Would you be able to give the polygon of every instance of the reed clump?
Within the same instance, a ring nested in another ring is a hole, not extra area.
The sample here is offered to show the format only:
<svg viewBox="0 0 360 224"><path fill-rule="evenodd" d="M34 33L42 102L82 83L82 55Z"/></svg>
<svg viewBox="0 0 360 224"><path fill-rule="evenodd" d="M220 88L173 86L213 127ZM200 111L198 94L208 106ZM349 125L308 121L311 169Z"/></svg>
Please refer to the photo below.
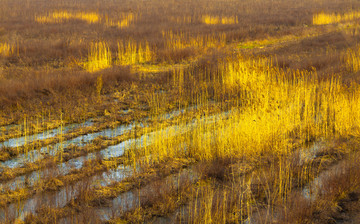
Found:
<svg viewBox="0 0 360 224"><path fill-rule="evenodd" d="M84 21L90 24L99 23L101 18L100 19L100 15L94 12L77 12L59 11L55 11L53 12L48 14L44 16L35 16L35 21L42 24L49 23L61 23L66 22L72 20L79 20Z"/></svg>
<svg viewBox="0 0 360 224"><path fill-rule="evenodd" d="M87 60L84 64L83 66L87 71L91 72L95 72L112 66L112 59L111 52L106 42L94 42L96 43L91 43L90 48L88 54Z"/></svg>
<svg viewBox="0 0 360 224"><path fill-rule="evenodd" d="M147 63L151 62L154 59L155 55L153 51L151 49L148 42L144 44L138 43L132 40L127 41L119 42L118 43L117 62L121 65L131 65Z"/></svg>
<svg viewBox="0 0 360 224"><path fill-rule="evenodd" d="M189 24L193 23L194 19L190 16L171 16L170 19L172 22L180 24Z"/></svg>
<svg viewBox="0 0 360 224"><path fill-rule="evenodd" d="M360 71L360 46L356 46L355 49L348 49L345 54L345 62L347 69L351 72L356 72Z"/></svg>
<svg viewBox="0 0 360 224"><path fill-rule="evenodd" d="M226 24L237 24L238 22L238 17L236 16L223 16L221 17L217 16L205 15L201 17L201 21L205 24L209 25Z"/></svg>
<svg viewBox="0 0 360 224"><path fill-rule="evenodd" d="M180 156L190 157L199 160L212 160L216 158L227 158L256 157L262 154L272 154L279 155L288 153L292 147L293 135L305 142L316 139L357 133L360 124L359 115L360 98L358 96L360 89L358 85L351 91L347 90L341 83L339 79L335 78L323 81L318 81L316 71L292 71L293 78L287 78L287 72L271 66L271 62L266 59L246 59L239 57L238 59L225 61L220 67L218 79L207 79L192 83L202 87L194 96L197 102L203 102L210 97L221 99L224 94L233 96L239 107L223 114L196 118L191 125L182 125L164 132L159 131L152 141L152 145L147 148L148 155L151 160L160 161L167 157ZM188 97L185 89L190 88L188 79L200 74L188 74L179 75L177 82L179 90L184 92L184 96ZM210 95L209 90L219 86L223 87ZM161 126L157 129L162 130Z"/></svg>
<svg viewBox="0 0 360 224"><path fill-rule="evenodd" d="M354 20L360 18L360 12L358 11L350 11L352 12L340 13L328 13L322 12L318 13L313 16L313 24L316 25L322 25L338 23L342 22L346 22Z"/></svg>
<svg viewBox="0 0 360 224"><path fill-rule="evenodd" d="M178 33L174 33L174 32L170 30L171 31L162 31L162 35L165 41L165 49L172 50L184 49L185 48L190 48L190 47L198 49L206 49L212 47L221 47L225 46L226 42L226 36L223 32L217 35L213 34L214 35L207 35L201 36L201 35L193 37L190 35L183 32Z"/></svg>
<svg viewBox="0 0 360 224"><path fill-rule="evenodd" d="M3 56L7 57L13 55L15 53L15 49L14 46L10 45L12 44L4 43L0 43L0 55Z"/></svg>
<svg viewBox="0 0 360 224"><path fill-rule="evenodd" d="M105 20L105 25L111 27L116 27L122 29L128 27L137 20L135 14L131 13L126 13L128 14L123 14L119 20L114 20L106 16L104 20Z"/></svg>

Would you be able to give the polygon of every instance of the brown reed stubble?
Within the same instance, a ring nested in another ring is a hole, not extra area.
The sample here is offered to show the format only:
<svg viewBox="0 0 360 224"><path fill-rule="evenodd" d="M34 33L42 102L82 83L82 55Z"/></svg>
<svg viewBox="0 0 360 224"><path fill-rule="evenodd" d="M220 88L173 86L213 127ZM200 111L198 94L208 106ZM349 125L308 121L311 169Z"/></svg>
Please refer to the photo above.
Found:
<svg viewBox="0 0 360 224"><path fill-rule="evenodd" d="M115 74L109 74L111 70L105 70L95 74L84 72L77 66L77 62L86 55L87 50L86 46L92 41L103 40L110 43L110 47L113 51L118 38L124 39L131 38L137 41L147 40L157 51L157 58L152 63L165 62L171 63L184 61L204 53L190 48L180 49L173 51L165 48L165 43L161 36L161 31L172 30L177 33L186 32L191 36L204 35L209 35L219 32L227 33L227 42L243 40L262 39L268 36L279 36L292 32L304 30L303 24L310 24L310 4L316 9L331 10L339 5L334 2L328 2L325 6L320 2L295 3L292 9L285 1L270 2L264 1L244 1L240 4L233 1L214 1L205 8L201 7L208 2L202 1L190 1L179 9L180 3L176 2L155 1L150 4L139 5L135 3L126 2L127 9L122 8L118 11L126 11L133 10L141 15L135 26L122 30L111 28L105 28L95 24L89 25L79 21L73 21L59 25L55 24L35 24L30 22L32 28L19 31L21 41L9 40L19 43L19 54L8 58L3 59L6 66L5 79L2 92L7 100L5 105L15 105L19 103L24 105L32 100L38 100L35 102L51 102L51 107L57 104L56 101L71 101L63 103L68 107L75 101L89 98L95 91L95 83L100 74L108 75L108 81L104 81L106 89L113 87L114 80L121 82L125 80L140 83L140 81L119 77ZM226 15L239 14L239 24L222 26L211 26L203 24L195 19L204 14ZM328 61L320 59L314 63L312 59L297 62L295 67L310 70L314 67L319 71L337 58ZM112 14L111 7L117 7L111 3L102 5L96 4L89 6L83 1L77 1L76 6L80 10L98 10L102 12ZM203 64L207 74L196 78L197 83L203 83L207 78L216 76L217 68L209 69L209 64L202 61L194 65L195 71L200 71ZM188 14L195 18L190 24L186 23L175 24L166 19L172 14L181 17ZM312 55L307 49L321 49L325 46L318 46L318 39L307 43L303 42L297 45L304 53ZM14 28L4 24L7 30L14 32L28 22L16 20L16 11L7 21L15 24ZM199 90L191 89L196 86L188 79L188 95L184 95L195 102ZM68 9L73 4L67 1L53 1L54 8L61 7ZM225 179L227 171L209 172L208 175L219 179ZM25 9L24 18L33 18L34 13L31 3ZM12 76L10 66L21 67L25 65L25 70L19 70L18 76ZM58 45L46 42L45 37L54 40L60 40ZM75 44L66 41L67 36L75 37ZM36 72L33 72L38 69L45 69L44 76ZM213 56L216 60L222 57L216 51ZM71 67L74 63L76 69L68 71L65 67ZM166 79L158 79L161 85L166 84ZM291 48L287 47L282 53L286 55ZM53 76L53 73L59 74L49 80L44 77ZM32 38L39 38L39 41L32 41ZM35 27L41 31L33 32ZM82 39L76 43L76 38ZM224 100L231 96L224 96ZM300 8L304 10L296 12ZM85 44L80 43L83 40Z"/></svg>
<svg viewBox="0 0 360 224"><path fill-rule="evenodd" d="M169 2L160 0L146 4L127 1L120 5L115 2L108 2L104 4L94 0L92 5L87 1L77 1L77 2L54 0L44 5L40 3L26 2L25 7L11 7L21 3L4 1L2 26L4 30L3 38L8 41L19 44L19 55L5 60L5 64L26 66L31 70L36 67L49 64L51 70L60 67L67 66L67 61L84 56L87 51L84 44L78 43L69 43L73 40L87 42L99 39L104 40L114 46L117 40L130 38L140 41L146 40L153 46L159 48L160 57L174 57L174 61L179 61L196 53L190 49L174 52L173 56L171 52L166 53L167 49L161 49L164 41L161 36L161 31L185 32L195 36L223 32L227 33L227 41L252 39L265 37L270 34L280 34L287 31L287 27L297 27L301 28L303 24L310 24L310 13L315 9L321 9L338 4L330 2L325 6L320 2L312 1L304 3L296 3L290 7L287 1L268 2L264 1L212 1L210 5L205 1L199 1ZM87 24L80 21L72 21L62 24L37 24L34 20L34 16L49 11L60 9L67 9L74 6L77 11L99 11L100 15L107 14L114 17L117 12L134 12L138 14L139 18L135 25L123 30L105 28L99 25ZM201 23L200 19L203 14L228 15L234 15L239 16L239 24L224 26L210 26ZM193 21L189 24L175 24L169 20L170 16L180 17L191 16ZM29 76L27 70L19 72L15 79L23 79L24 75ZM7 74L6 80L14 78L10 69L11 74ZM10 85L9 89L18 89L21 87ZM10 98L13 98L13 94L9 92ZM6 92L1 94L6 97ZM21 94L16 98L22 98ZM295 15L291 10L296 11ZM301 7L301 11L296 9Z"/></svg>

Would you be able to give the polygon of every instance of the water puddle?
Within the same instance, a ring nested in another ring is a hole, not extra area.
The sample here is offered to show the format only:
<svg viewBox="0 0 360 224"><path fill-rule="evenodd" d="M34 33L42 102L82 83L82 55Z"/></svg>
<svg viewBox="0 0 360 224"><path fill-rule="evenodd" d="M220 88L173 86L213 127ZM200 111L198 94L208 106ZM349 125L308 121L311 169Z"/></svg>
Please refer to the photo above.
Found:
<svg viewBox="0 0 360 224"><path fill-rule="evenodd" d="M139 190L134 190L125 192L114 198L111 202L110 206L104 207L98 207L94 208L98 218L102 221L107 221L113 218L119 217L123 213L132 209L136 208L139 204L139 198L144 197L156 189L150 184L143 187ZM199 176L190 169L185 169L178 173L167 176L164 180L160 181L168 186L171 186L176 189L178 188L179 180L184 177L189 178L192 183L198 180Z"/></svg>
<svg viewBox="0 0 360 224"><path fill-rule="evenodd" d="M316 158L317 153L325 146L324 142L320 141L315 141L311 146L299 151L300 155L300 165L311 162L312 160Z"/></svg>
<svg viewBox="0 0 360 224"><path fill-rule="evenodd" d="M65 141L58 143L54 145L46 146L38 150L33 150L25 154L22 154L10 160L4 162L0 162L0 166L11 168L23 167L26 163L35 162L41 159L46 155L55 155L61 150L71 145L83 146L90 142L96 138L101 136L111 138L121 135L130 130L135 126L134 123L121 125L115 128L111 128L105 129L101 131L84 135ZM60 134L60 128L57 128L46 132L30 136L11 139L0 144L1 145L14 147L23 145L28 142L49 138ZM159 115L158 119L170 119L196 107L190 107L185 109L173 111L169 113L163 115ZM92 125L92 121L88 121L81 124L75 124L65 127L63 131L66 132L72 129L77 128L81 126L88 126ZM143 127L145 126L143 122L137 122L137 126ZM149 118L143 118L145 123Z"/></svg>
<svg viewBox="0 0 360 224"><path fill-rule="evenodd" d="M73 169L80 169L87 160L96 158L100 155L101 159L108 159L118 157L123 155L126 149L136 146L140 148L151 144L156 137L160 135L169 138L184 133L197 125L205 123L207 124L215 122L219 119L224 119L230 112L223 113L193 120L184 125L178 125L172 126L146 134L136 139L131 139L121 142L120 144L108 147L96 153L90 153L85 156L74 158L64 163L60 164L55 168L50 168L39 171L35 171L27 175L22 176L8 182L2 184L2 189L6 188L15 189L19 187L29 186L33 186L41 179L48 175L56 176L60 174L65 175ZM4 220L8 217L18 218L23 219L28 213L36 213L35 209L40 206L55 207L64 207L69 200L77 195L77 189L86 182L103 186L106 186L114 182L119 182L127 175L126 168L120 166L120 168L90 177L86 180L82 179L74 184L67 186L56 192L40 194L36 195L29 199L11 204L4 208L0 209L0 220ZM119 135L132 128L132 125L119 126L116 130L109 129L96 133L85 135L59 144L83 144L98 136L102 136L113 137ZM12 168L31 160L16 158L20 160L7 163L10 168L13 163ZM124 199L120 196L113 200L113 206L123 204ZM102 208L98 212L105 214L104 218L109 217L109 210ZM56 145L51 151L47 150L47 153L55 155ZM42 153L42 150L36 150L41 157ZM36 153L34 157L40 158ZM174 112L173 114L182 113L180 112Z"/></svg>
<svg viewBox="0 0 360 224"><path fill-rule="evenodd" d="M94 159L99 156L104 159L109 159L122 156L126 149L137 147L140 148L147 146L153 143L158 136L164 136L164 138L168 138L185 133L201 123L209 124L217 121L215 119L221 119L229 113L224 111L224 113L199 119L195 119L184 125L175 125L143 135L139 138L126 140L116 145L110 146L98 152L90 153L84 156L71 159L69 161L59 164L55 167L46 168L41 170L34 171L28 174L17 177L9 181L0 184L0 188L14 190L28 186L33 186L41 179L51 176L65 175L74 169L80 169L87 160ZM11 168L24 166L28 162L34 162L44 157L46 153L53 155L59 152L59 150L71 144L84 145L88 142L99 136L114 137L122 134L132 129L135 125L132 124L128 125L122 125L114 129L107 129L100 132L77 137L77 138L67 141L67 143L58 143L52 147L51 151L46 147L39 150L32 151L26 156L19 157L5 162L1 165Z"/></svg>
<svg viewBox="0 0 360 224"><path fill-rule="evenodd" d="M310 183L302 190L302 194L306 199L310 201L314 201L317 199L318 195L320 195L322 190L324 189L324 183L329 177L334 176L334 175L339 176L344 173L345 173L346 161L341 160L338 164L337 164L322 172Z"/></svg>
<svg viewBox="0 0 360 224"><path fill-rule="evenodd" d="M9 139L5 141L0 143L0 147L19 147L36 140L43 140L49 138L54 137L60 134L65 133L73 129L76 129L81 127L85 127L93 125L93 122L91 118L83 123L76 123L67 125L63 127L60 127L49 130L39 133L27 136L24 136L16 138Z"/></svg>
<svg viewBox="0 0 360 224"><path fill-rule="evenodd" d="M132 129L134 125L130 124L128 125L121 125L113 129L111 128L102 130L102 131L79 136L73 139L61 142L54 145L44 147L38 150L32 150L26 154L22 154L10 160L4 162L0 162L1 166L9 168L15 168L24 166L27 163L35 162L45 157L45 155L49 155L53 156L60 152L63 149L71 145L83 146L90 142L96 138L101 136L111 138L121 135L128 131Z"/></svg>
<svg viewBox="0 0 360 224"><path fill-rule="evenodd" d="M32 186L40 180L49 176L65 175L69 173L72 169L80 169L86 161L97 158L99 156L103 159L109 159L122 156L124 153L126 148L135 147L143 147L151 144L154 138L161 132L165 133L170 131L170 129L175 129L180 127L177 126L172 126L161 130L149 133L140 137L136 139L130 139L122 142L116 145L110 146L98 152L90 153L84 156L79 157L71 159L69 161L59 164L55 169L54 167L32 172L29 174L17 177L5 183L0 183L0 188L5 189L9 189L13 190L27 186ZM177 132L171 132L168 137L174 136ZM127 129L123 129L124 132Z"/></svg>
<svg viewBox="0 0 360 224"><path fill-rule="evenodd" d="M42 206L53 208L58 207L60 208L65 206L70 200L74 198L85 188L92 188L98 186L106 186L114 182L118 182L131 175L131 171L130 171L125 167L121 165L116 169L96 175L90 177L82 180L74 184L68 185L55 192L49 192L42 194L35 195L31 198L26 200L10 204L6 207L0 209L0 222L3 222L7 220L19 219L23 220L28 214L32 213L36 214L36 210Z"/></svg>

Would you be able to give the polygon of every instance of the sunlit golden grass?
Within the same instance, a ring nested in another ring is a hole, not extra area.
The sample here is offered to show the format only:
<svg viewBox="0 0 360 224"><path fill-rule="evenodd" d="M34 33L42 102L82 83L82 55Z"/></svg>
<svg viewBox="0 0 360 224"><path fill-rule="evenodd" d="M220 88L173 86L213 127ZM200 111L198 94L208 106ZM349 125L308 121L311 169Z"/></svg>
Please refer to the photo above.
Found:
<svg viewBox="0 0 360 224"><path fill-rule="evenodd" d="M194 37L188 34L182 32L180 33L174 33L174 32L170 30L171 31L162 31L163 38L165 39L165 45L166 49L176 50L180 49L189 48L194 48L202 50L209 48L221 47L225 46L226 42L226 34L222 33L221 33L217 35L207 35L201 36L201 35Z"/></svg>
<svg viewBox="0 0 360 224"><path fill-rule="evenodd" d="M60 126L62 134L44 139L32 140L23 147L3 147L0 160L6 161L47 146L49 150L41 160L28 162L24 167L5 168L1 180L10 182L32 171L57 173L57 163L97 155L99 163L94 163L91 170L80 169L77 177L50 179L49 184L38 189L33 198L24 191L15 196L3 194L3 201L19 199L18 210L26 202L25 212L36 212L24 222L41 222L41 217L54 216L41 223L73 219L80 223L96 222L96 218L108 216L103 222L116 220L126 208L120 204L110 210L111 200L123 193L134 193L134 217L142 222L157 222L158 216L178 216L176 221L192 223L236 223L251 219L252 214L266 210L266 216L281 217L275 211L280 207L287 211L290 191L300 191L324 168L348 155L331 147L329 154L313 152L305 160L302 154L318 142L326 143L334 139L354 139L354 148L358 148L360 133L360 84L348 80L360 71L357 21L360 15L357 11L345 13L312 13L335 9L339 12L356 7L360 4L354 0L343 2L332 0L326 2L306 0L300 2L276 1L197 1L182 2L176 1L129 1L119 4L112 0L90 4L85 0L70 1L52 0L45 6L39 3L11 9L12 4L19 4L21 0L4 1L5 8L0 8L0 17L4 20L0 28L0 84L0 141L15 137L24 137ZM108 160L106 151L121 144L121 162L129 171L130 178L93 190L96 172L117 167L120 157ZM155 182L163 182L164 177L185 168L189 170L191 180L201 179L188 187L190 194L185 198L164 183L160 190ZM47 202L47 188L59 192L59 187L64 188L71 201L61 209L58 203ZM81 122L94 117L94 125L80 130L63 129L63 118L68 126L75 122ZM122 125L130 130L109 138L112 128ZM93 132L96 139L68 145L74 138L87 137ZM54 125L59 119L61 124L47 127L36 124L38 118ZM309 22L317 25L347 22L344 26L308 26ZM68 147L52 154L52 147L58 143ZM45 206L55 210L68 209L69 213L49 213ZM21 180L25 190L30 189L26 180ZM148 184L151 191L140 192ZM4 205L4 210L12 212L10 206ZM10 222L22 213L16 212ZM101 130L106 136L97 136ZM189 161L185 167L180 161ZM171 112L161 118L165 112ZM161 194L150 194L157 191Z"/></svg>
<svg viewBox="0 0 360 224"><path fill-rule="evenodd" d="M274 157L279 159L279 167L273 168L276 176L272 182L266 179L262 190L273 195L266 195L267 199L274 197L282 203L286 203L286 195L292 192L293 185L292 180L298 178L294 175L304 175L312 169L311 162L295 171L292 162L288 157L293 153L297 146L320 139L332 139L341 136L359 136L360 85L354 83L352 90L343 84L340 79L335 77L325 80L319 80L316 71L305 71L283 70L272 66L272 60L261 58L257 59L240 56L222 61L219 67L220 79L206 79L194 84L201 89L198 93L199 103L203 97L207 98L207 91L211 85L217 86L215 82L220 82L224 88L217 93L228 93L239 101L239 106L226 113L199 117L186 124L179 118L179 126L168 129L161 125L157 126L158 132L149 139L144 138L152 144L141 149L132 147L129 151L130 164L147 164L160 163L169 158L192 158L196 160L206 162L229 158L233 160L247 158L256 161L264 157L269 158ZM212 209L215 196L213 185L209 185L209 191L195 199L193 206L198 206L197 214L193 214L189 217L190 223L200 223L205 220L232 219L224 214L220 217ZM188 87L188 81L202 74L194 73L190 70L175 71L174 85L182 92ZM235 208L238 215L244 212L243 216L249 217L252 212L242 211L245 207L256 208L256 205L239 205ZM215 204L215 211L222 211L226 204ZM254 200L252 195L247 195L247 200ZM303 181L307 182L311 180L310 176L306 177ZM134 154L140 153L142 159Z"/></svg>
<svg viewBox="0 0 360 224"><path fill-rule="evenodd" d="M345 63L348 70L352 72L356 72L360 71L360 46L356 46L356 48L354 49L349 49L346 51L345 58Z"/></svg>
<svg viewBox="0 0 360 224"><path fill-rule="evenodd" d="M74 20L75 19L84 21L90 24L97 23L100 21L100 15L94 12L78 12L58 11L54 11L56 12L49 13L45 16L37 16L35 17L35 21L39 23L62 23L70 20Z"/></svg>
<svg viewBox="0 0 360 224"><path fill-rule="evenodd" d="M187 16L179 17L181 16L175 17L176 16L172 16L170 17L170 21L171 21L175 23L182 24L191 24L193 22L193 18L191 16Z"/></svg>
<svg viewBox="0 0 360 224"><path fill-rule="evenodd" d="M219 115L213 118L200 118L194 121L194 127L183 126L163 132L158 132L153 145L147 148L149 157L155 161L162 161L164 158L182 156L194 158L198 160L212 160L216 158L235 158L244 156L255 157L264 154L286 155L293 147L292 143L295 136L305 142L313 139L326 138L333 136L359 135L360 99L359 94L360 88L357 84L353 91L347 90L338 79L334 78L324 81L317 81L316 72L302 71L293 71L293 78L287 78L285 72L272 67L270 62L264 59L247 60L239 56L238 60L225 61L222 75L223 91L237 96L241 107L230 112L227 119ZM186 88L179 79L186 76L179 73L177 83L180 88ZM199 92L199 102L207 92ZM212 84L203 82L200 86ZM160 126L158 130L164 130ZM175 134L176 132L185 134Z"/></svg>
<svg viewBox="0 0 360 224"><path fill-rule="evenodd" d="M151 62L154 57L154 53L150 48L149 44L147 42L144 44L138 43L132 40L127 41L119 42L118 43L118 51L117 60L119 64L124 65L128 65L141 64L149 62Z"/></svg>
<svg viewBox="0 0 360 224"><path fill-rule="evenodd" d="M313 16L313 24L316 25L323 25L336 23L345 22L353 20L360 18L360 12L358 11L350 11L352 12L340 13L323 13L325 12L318 13Z"/></svg>
<svg viewBox="0 0 360 224"><path fill-rule="evenodd" d="M105 19L105 25L108 26L113 27L124 28L130 26L135 20L135 15L132 13L127 13L129 14L124 14L120 20L113 20L110 18L106 16Z"/></svg>
<svg viewBox="0 0 360 224"><path fill-rule="evenodd" d="M115 20L106 15L102 16L95 12L78 12L60 11L56 11L44 16L37 16L35 17L35 21L42 24L51 23L63 23L72 20L79 20L84 21L90 24L101 23L103 23L105 26L112 27L124 28L130 26L135 20L135 14L131 13L124 14L120 16L121 18L122 19Z"/></svg>
<svg viewBox="0 0 360 224"><path fill-rule="evenodd" d="M134 66L133 67L134 71L137 71L141 73L155 73L168 72L178 68L185 68L190 66L190 63L192 62L191 60L188 62L184 61L186 62L175 64L177 65L169 64L138 64Z"/></svg>
<svg viewBox="0 0 360 224"><path fill-rule="evenodd" d="M11 45L7 43L0 43L0 55L7 56L9 56L13 54L14 52L14 47Z"/></svg>
<svg viewBox="0 0 360 224"><path fill-rule="evenodd" d="M278 44L282 44L280 43L285 42L297 40L307 38L307 37L320 35L320 33L317 33L312 35L307 34L303 36L298 37L300 36L287 35L275 38L268 38L261 40L249 41L243 42L238 45L239 48L244 49L258 49L273 45Z"/></svg>
<svg viewBox="0 0 360 224"><path fill-rule="evenodd" d="M111 52L108 46L105 42L95 42L97 43L92 43L89 50L87 60L84 64L83 67L88 71L93 72L110 67L112 65L112 61Z"/></svg>
<svg viewBox="0 0 360 224"><path fill-rule="evenodd" d="M201 21L205 24L211 25L222 24L237 24L238 22L238 18L235 16L228 17L226 16L221 17L217 16L206 15L202 16Z"/></svg>

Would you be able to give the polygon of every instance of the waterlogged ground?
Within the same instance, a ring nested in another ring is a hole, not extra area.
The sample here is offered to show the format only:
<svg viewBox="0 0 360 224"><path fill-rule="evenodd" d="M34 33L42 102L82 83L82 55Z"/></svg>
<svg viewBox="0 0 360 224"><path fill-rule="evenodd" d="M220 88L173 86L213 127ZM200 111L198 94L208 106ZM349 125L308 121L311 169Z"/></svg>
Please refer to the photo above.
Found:
<svg viewBox="0 0 360 224"><path fill-rule="evenodd" d="M183 125L178 125L170 126L160 130L143 135L135 139L130 138L118 144L107 147L97 152L89 153L84 156L73 158L65 162L58 164L54 167L50 167L28 173L14 178L8 181L3 181L0 186L3 192L10 190L14 191L25 188L30 188L35 186L42 180L50 177L65 176L71 172L81 169L85 162L99 158L106 160L123 156L126 149L137 147L141 148L152 144L152 140L157 136L162 135L168 138L183 134L199 123L203 123L210 124L230 113L226 113L214 115L200 120L195 119ZM37 194L25 200L17 201L6 206L6 208L1 210L1 216L6 220L10 217L17 219L23 219L27 214L36 213L36 209L40 206L45 206L61 208L65 206L71 199L75 199L78 195L76 189L86 184L90 184L91 187L106 186L120 181L131 173L130 169L121 165L118 168L109 170L78 181L68 186L61 188L55 192ZM14 159L9 160L2 163L3 167L10 168L14 168L23 166L30 162L35 162L42 159L46 155L56 155L61 150L70 145L84 146L97 137L113 138L130 132L136 127L143 127L147 126L146 119L141 123L139 122L122 125L112 129L105 129L99 132L84 135L62 142L36 150L30 151L29 153L20 155ZM165 120L178 116L186 111L192 110L194 108L188 108L171 112L158 117ZM99 208L97 213L102 216L104 220L110 219L111 209ZM122 203L124 195L133 195L127 192L113 200L114 204L119 205ZM72 129L67 128L68 131Z"/></svg>
<svg viewBox="0 0 360 224"><path fill-rule="evenodd" d="M47 192L43 194L36 195L26 200L13 203L6 206L6 209L1 209L0 213L4 221L6 221L8 217L12 217L16 219L24 219L26 215L32 213L36 213L36 209L43 206L52 207L63 207L72 199L76 198L79 193L78 190L85 183L90 185L90 187L103 186L109 185L114 182L118 182L125 178L131 172L122 166L116 168L118 169L108 171L85 179L75 183L59 189L55 192Z"/></svg>
<svg viewBox="0 0 360 224"><path fill-rule="evenodd" d="M73 129L90 126L94 124L93 123L91 119L90 120L83 122L85 123L65 125L64 127L60 126L60 127L49 130L45 130L44 132L39 133L28 136L21 136L23 137L9 139L5 141L0 143L0 147L19 147L36 140L42 140L57 136L70 131Z"/></svg>
<svg viewBox="0 0 360 224"><path fill-rule="evenodd" d="M129 125L121 125L118 127L113 129L111 128L103 130L102 131L88 134L79 136L79 137L65 141L60 142L54 145L43 147L38 150L33 150L25 154L22 154L13 159L6 161L0 164L5 167L12 168L24 166L26 163L38 161L46 155L50 155L53 156L57 154L62 150L70 146L70 145L75 146L83 146L90 142L96 138L102 136L100 137L112 138L118 136L122 134L126 131L132 130L133 123ZM47 138L54 137L52 136L48 136Z"/></svg>
<svg viewBox="0 0 360 224"><path fill-rule="evenodd" d="M122 5L112 1L100 1L89 4L85 0L71 1L50 0L45 7L44 3L25 4L18 0L2 2L4 7L0 11L0 119L0 171L0 223L269 223L358 223L360 190L360 137L360 88L358 76L360 69L359 2L354 0L340 2L335 0L323 1L224 1L124 1Z"/></svg>

